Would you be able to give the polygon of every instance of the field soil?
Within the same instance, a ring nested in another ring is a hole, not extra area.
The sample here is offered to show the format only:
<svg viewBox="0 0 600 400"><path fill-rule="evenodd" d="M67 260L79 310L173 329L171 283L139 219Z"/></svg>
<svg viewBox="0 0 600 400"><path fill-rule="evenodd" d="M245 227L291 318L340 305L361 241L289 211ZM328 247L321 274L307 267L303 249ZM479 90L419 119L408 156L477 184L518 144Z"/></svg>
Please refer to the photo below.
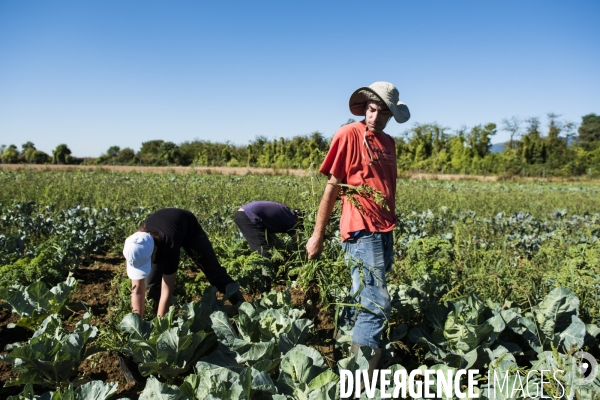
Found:
<svg viewBox="0 0 600 400"><path fill-rule="evenodd" d="M108 307L111 296L111 283L118 270L124 267L123 260L117 257L94 256L87 265L80 266L74 275L78 282L77 288L70 294L64 325L65 329L72 330L85 311L83 304L91 311L94 317L92 323L98 327L107 322ZM333 317L332 308L324 310L319 302L318 288L314 287L306 291L296 288L291 289L292 300L295 306L306 310L305 316L314 322L315 330L307 342L310 346L318 349L330 363L333 355ZM120 366L117 354L106 351L94 355L83 362L78 369L79 377L85 381L98 380L106 382L118 382L117 394L115 398L126 397L136 400L144 388L142 384L127 381ZM8 324L17 322L19 318L6 308L0 308L0 349L4 349L5 345L17 342L26 343L34 332L18 327L7 329ZM9 363L0 362L0 400L21 393L24 386L3 387L5 383L16 375ZM41 394L49 390L49 388L35 387L36 394ZM257 296L245 294L246 299L250 301ZM283 290L284 286L276 289ZM7 351L0 354L5 355Z"/></svg>

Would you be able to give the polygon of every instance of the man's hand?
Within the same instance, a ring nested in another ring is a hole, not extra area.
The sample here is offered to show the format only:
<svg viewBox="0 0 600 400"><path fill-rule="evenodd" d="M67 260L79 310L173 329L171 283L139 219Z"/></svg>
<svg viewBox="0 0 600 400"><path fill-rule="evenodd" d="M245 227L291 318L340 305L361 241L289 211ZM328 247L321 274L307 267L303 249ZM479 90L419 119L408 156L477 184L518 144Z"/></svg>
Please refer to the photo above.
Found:
<svg viewBox="0 0 600 400"><path fill-rule="evenodd" d="M315 258L322 252L323 248L323 239L318 237L312 236L311 236L306 245L307 252L308 256L308 259L312 259Z"/></svg>

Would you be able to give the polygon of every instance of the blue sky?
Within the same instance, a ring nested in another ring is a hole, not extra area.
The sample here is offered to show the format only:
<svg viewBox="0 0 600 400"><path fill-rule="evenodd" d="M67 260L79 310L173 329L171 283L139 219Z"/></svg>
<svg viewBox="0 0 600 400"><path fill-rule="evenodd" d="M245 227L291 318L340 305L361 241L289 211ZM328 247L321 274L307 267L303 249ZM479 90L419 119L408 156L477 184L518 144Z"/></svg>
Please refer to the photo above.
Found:
<svg viewBox="0 0 600 400"><path fill-rule="evenodd" d="M579 123L583 115L600 112L600 1L509 0L505 1L315 1L236 1L220 2L133 0L40 1L0 0L0 144L20 145L31 140L37 148L50 153L59 143L66 143L77 157L98 156L113 145L139 150L142 142L160 138L178 143L195 139L246 144L260 134L269 138L288 137L319 131L329 138L349 118L348 99L353 90L379 80L394 82L412 113L411 120L401 125L391 122L385 132L397 136L417 123L436 122L453 130L491 122L499 124L505 117L539 117L544 125L549 112L562 115L561 119ZM500 129L493 142L505 141L509 135Z"/></svg>

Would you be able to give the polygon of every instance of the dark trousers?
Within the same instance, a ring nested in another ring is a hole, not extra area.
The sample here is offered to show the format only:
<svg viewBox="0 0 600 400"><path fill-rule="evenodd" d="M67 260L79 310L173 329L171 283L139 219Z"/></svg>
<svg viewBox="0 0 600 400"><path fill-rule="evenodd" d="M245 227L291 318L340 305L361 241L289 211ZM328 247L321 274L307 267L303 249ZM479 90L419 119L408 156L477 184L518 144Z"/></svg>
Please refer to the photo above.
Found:
<svg viewBox="0 0 600 400"><path fill-rule="evenodd" d="M182 246L183 248L197 266L205 275L210 284L216 287L221 293L225 293L226 286L234 281L228 274L224 267L222 267L218 260L214 250L206 234L199 224L186 236ZM163 271L163 267L162 263L153 263L151 272L146 280L147 284L148 296L157 302L160 298Z"/></svg>
<svg viewBox="0 0 600 400"><path fill-rule="evenodd" d="M271 257L270 251L271 247L277 240L275 234L270 232L263 227L258 226L251 221L245 213L244 211L237 211L234 217L234 221L240 230L242 234L248 243L252 251L256 251L264 257L269 258Z"/></svg>

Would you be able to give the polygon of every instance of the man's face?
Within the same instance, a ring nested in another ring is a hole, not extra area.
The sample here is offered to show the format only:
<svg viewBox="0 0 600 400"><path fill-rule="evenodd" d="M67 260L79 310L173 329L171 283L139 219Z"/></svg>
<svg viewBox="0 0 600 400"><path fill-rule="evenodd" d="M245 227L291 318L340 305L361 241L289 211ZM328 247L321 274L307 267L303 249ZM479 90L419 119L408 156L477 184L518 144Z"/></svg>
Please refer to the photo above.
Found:
<svg viewBox="0 0 600 400"><path fill-rule="evenodd" d="M391 112L387 106L373 101L368 101L366 105L365 121L368 129L375 133L381 133L384 129L392 116Z"/></svg>

